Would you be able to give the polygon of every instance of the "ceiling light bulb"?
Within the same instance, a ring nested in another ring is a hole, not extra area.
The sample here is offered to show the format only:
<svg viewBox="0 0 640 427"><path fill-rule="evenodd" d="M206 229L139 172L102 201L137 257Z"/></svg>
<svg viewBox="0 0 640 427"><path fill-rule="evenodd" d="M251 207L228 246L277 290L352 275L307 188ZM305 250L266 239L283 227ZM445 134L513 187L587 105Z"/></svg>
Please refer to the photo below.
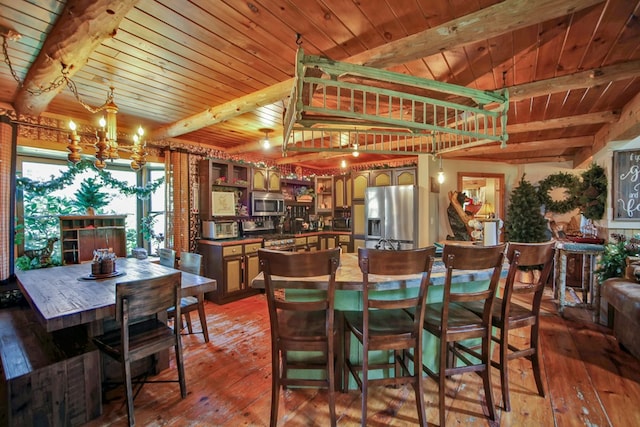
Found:
<svg viewBox="0 0 640 427"><path fill-rule="evenodd" d="M354 150L352 154L354 158L359 156L358 148L358 144L353 144L353 146Z"/></svg>
<svg viewBox="0 0 640 427"><path fill-rule="evenodd" d="M341 168L346 168L346 161L343 159L341 162Z"/></svg>
<svg viewBox="0 0 640 427"><path fill-rule="evenodd" d="M437 175L437 180L439 184L440 184L444 183L445 179L444 171L440 170Z"/></svg>
<svg viewBox="0 0 640 427"><path fill-rule="evenodd" d="M263 149L265 149L265 150L270 148L270 142L268 138L266 136L262 142Z"/></svg>

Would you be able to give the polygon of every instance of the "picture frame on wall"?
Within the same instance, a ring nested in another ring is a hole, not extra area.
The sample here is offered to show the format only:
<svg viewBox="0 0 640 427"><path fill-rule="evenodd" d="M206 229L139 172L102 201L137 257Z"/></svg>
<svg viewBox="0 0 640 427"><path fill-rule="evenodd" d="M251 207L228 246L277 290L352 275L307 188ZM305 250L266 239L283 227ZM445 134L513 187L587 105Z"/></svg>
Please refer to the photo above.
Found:
<svg viewBox="0 0 640 427"><path fill-rule="evenodd" d="M612 198L613 220L624 221L640 221L640 150L634 150L614 151L612 173L613 189Z"/></svg>
<svg viewBox="0 0 640 427"><path fill-rule="evenodd" d="M430 191L433 193L440 193L440 184L435 177L430 177Z"/></svg>

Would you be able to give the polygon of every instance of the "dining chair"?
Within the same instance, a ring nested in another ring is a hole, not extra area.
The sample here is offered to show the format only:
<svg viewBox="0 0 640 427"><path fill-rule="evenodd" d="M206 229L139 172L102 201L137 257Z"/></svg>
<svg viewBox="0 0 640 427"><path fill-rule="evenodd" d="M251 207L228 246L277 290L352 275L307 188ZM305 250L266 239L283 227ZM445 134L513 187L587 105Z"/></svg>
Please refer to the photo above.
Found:
<svg viewBox="0 0 640 427"><path fill-rule="evenodd" d="M445 427L445 398L446 378L458 373L477 372L482 378L486 403L490 420L495 420L496 414L490 376L491 358L491 315L494 301L500 279L505 248L505 244L490 246L478 246L446 244L443 249L442 259L446 270L443 292L442 302L427 304L424 317L424 329L439 339L440 343L437 373L424 363L423 370L439 384L439 425ZM467 275L470 282L474 280L474 271L487 270L491 273L488 285L472 291L458 292L452 288L452 278L456 275ZM460 304L474 302L482 306L481 312L477 314L465 308ZM475 343L463 342L472 339L481 339L481 350L479 354L472 347ZM477 360L469 355L480 356ZM457 361L462 362L460 367ZM463 272L455 270L467 270Z"/></svg>
<svg viewBox="0 0 640 427"><path fill-rule="evenodd" d="M419 424L426 427L425 407L421 363L413 364L412 360L422 361L423 323L427 292L436 247L409 250L382 250L363 248L358 248L358 261L362 276L362 311L344 311L344 384L348 384L349 372L353 376L362 392L362 426L367 426L367 400L369 385L391 385L412 384L415 392ZM400 282L405 282L405 275L415 275L420 284L416 294L394 291L369 291L369 275L393 276ZM362 346L362 363L351 360L351 335L355 336ZM370 351L383 351L387 355L374 362L370 357ZM370 373L383 371L382 378L371 378ZM393 376L386 377L383 372L393 370ZM408 313L406 309L412 309L413 316ZM412 350L413 354L409 357L408 350Z"/></svg>
<svg viewBox="0 0 640 427"><path fill-rule="evenodd" d="M193 330L190 313L194 311L198 312L202 331L205 342L209 342L209 338L206 315L204 305L204 292L198 292L197 296L185 296L180 299L181 313L184 316L189 334L193 334ZM202 261L203 255L184 251L180 252L179 269L190 273L200 275ZM175 318L175 309L173 308L168 311L169 318ZM182 323L180 320L180 328L182 328Z"/></svg>
<svg viewBox="0 0 640 427"><path fill-rule="evenodd" d="M175 268L176 264L176 251L172 249L168 248L158 248L159 261L160 265L167 266L165 267Z"/></svg>
<svg viewBox="0 0 640 427"><path fill-rule="evenodd" d="M177 272L151 279L142 279L116 283L116 299L115 318L118 328L94 338L94 342L100 351L121 364L124 381L129 425L135 425L133 398L131 363L155 354L164 349L174 347L176 360L181 397L185 398L187 394L180 333L178 329L169 327L162 319L166 316L167 309L172 306L176 306L176 316L180 315L179 301L181 289L181 273Z"/></svg>
<svg viewBox="0 0 640 427"><path fill-rule="evenodd" d="M509 378L508 361L518 358L525 357L532 363L534 377L539 395L544 397L545 393L542 379L541 368L542 359L539 340L539 316L544 288L552 272L555 242L551 241L542 243L518 243L512 242L508 243L507 256L510 265L507 277L504 283L503 297L495 299L491 319L496 332L492 334L493 341L499 343L500 349L499 361L492 361L492 365L500 370L503 405L506 412L511 410L509 392ZM527 347L517 347L509 342L509 335L510 331L530 326L529 343ZM539 272L533 284L522 284L517 282L517 272L522 269L535 269ZM478 314L482 313L482 307L474 303L462 303L469 309Z"/></svg>
<svg viewBox="0 0 640 427"><path fill-rule="evenodd" d="M313 252L288 252L265 249L259 249L258 254L263 273L270 323L272 362L272 390L270 424L273 427L277 426L280 389L290 386L323 387L328 389L328 395L331 425L336 426L335 399L335 386L336 340L334 304L335 300L335 277L339 262L340 252L339 248ZM303 282L279 281L273 276L296 277L326 277L326 287L320 292L308 293L301 297L287 298L287 290L293 288L304 289ZM324 378L314 380L310 375L302 379L300 374L309 370L324 370ZM308 357L295 357L289 352L306 352ZM291 370L296 370L297 375L288 375Z"/></svg>

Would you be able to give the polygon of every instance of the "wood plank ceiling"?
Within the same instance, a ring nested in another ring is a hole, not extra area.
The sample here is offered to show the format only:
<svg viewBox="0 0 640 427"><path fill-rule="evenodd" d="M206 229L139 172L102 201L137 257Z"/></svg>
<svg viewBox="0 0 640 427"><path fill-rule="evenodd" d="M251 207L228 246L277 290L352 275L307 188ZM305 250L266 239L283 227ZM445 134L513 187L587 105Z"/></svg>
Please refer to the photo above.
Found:
<svg viewBox="0 0 640 427"><path fill-rule="evenodd" d="M637 123L640 86L640 0L376 0L358 1L332 0L251 0L242 2L227 0L108 0L30 1L0 0L2 33L13 30L21 34L20 40L7 40L7 51L16 77L27 86L21 89L7 64L0 65L0 102L3 108L34 115L42 113L93 123L98 120L79 104L65 85L38 96L32 94L33 89L47 87L65 67L83 101L96 107L104 102L110 86L115 86L119 130L132 132L140 123L157 143L186 142L216 148L235 156L314 169L336 169L339 157L291 153L284 159L279 148L263 152L258 141L265 135L260 129L269 128L272 142L281 142L284 105L292 83L298 34L305 53L376 67L483 90L510 88L509 143L505 150L491 144L451 153L445 157L518 163L568 161L581 167L603 143L602 136L628 138L640 134ZM381 162L394 157L369 154L358 157L357 162ZM613 132L609 131L629 109L634 116Z"/></svg>

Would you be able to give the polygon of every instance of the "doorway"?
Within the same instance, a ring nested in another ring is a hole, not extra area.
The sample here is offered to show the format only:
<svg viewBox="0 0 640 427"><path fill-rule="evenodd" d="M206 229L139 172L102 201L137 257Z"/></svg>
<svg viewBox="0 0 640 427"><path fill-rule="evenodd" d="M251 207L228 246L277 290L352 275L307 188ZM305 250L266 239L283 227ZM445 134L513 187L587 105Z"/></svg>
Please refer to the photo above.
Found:
<svg viewBox="0 0 640 427"><path fill-rule="evenodd" d="M466 194L472 201L470 205L472 207L471 211L476 215L504 219L504 174L481 173L469 172L458 172L458 189Z"/></svg>

